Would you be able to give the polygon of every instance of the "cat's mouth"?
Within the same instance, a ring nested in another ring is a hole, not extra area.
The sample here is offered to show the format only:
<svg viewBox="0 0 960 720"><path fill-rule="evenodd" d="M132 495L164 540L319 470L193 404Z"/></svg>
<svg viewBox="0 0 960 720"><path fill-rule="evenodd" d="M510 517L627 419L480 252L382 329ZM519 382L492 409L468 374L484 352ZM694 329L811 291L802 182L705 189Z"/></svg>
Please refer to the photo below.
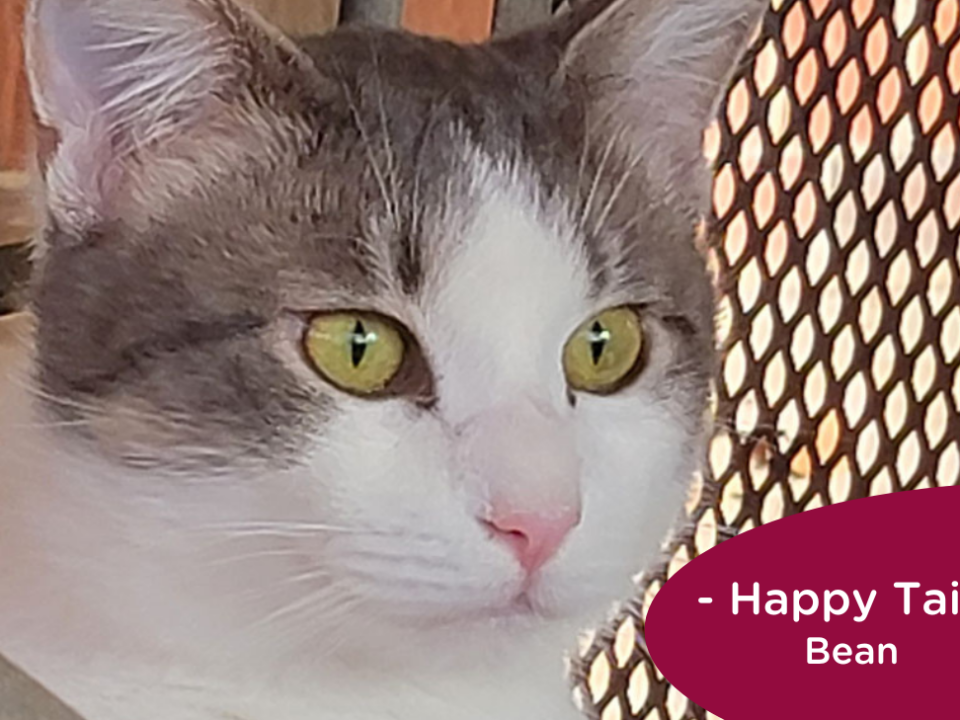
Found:
<svg viewBox="0 0 960 720"><path fill-rule="evenodd" d="M532 589L526 586L510 601L506 604L492 609L490 613L492 617L509 619L514 618L518 619L523 618L533 619L546 617L547 613L546 608L536 601L532 593Z"/></svg>
<svg viewBox="0 0 960 720"><path fill-rule="evenodd" d="M511 607L517 612L523 614L539 614L537 607L530 595L529 590L525 589L515 598L511 604Z"/></svg>

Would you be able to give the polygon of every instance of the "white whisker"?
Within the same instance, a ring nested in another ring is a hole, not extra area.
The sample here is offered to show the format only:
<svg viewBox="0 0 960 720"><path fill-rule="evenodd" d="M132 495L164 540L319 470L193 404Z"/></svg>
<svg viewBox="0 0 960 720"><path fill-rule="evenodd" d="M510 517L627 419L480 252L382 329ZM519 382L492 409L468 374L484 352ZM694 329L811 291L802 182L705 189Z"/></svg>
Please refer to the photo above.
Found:
<svg viewBox="0 0 960 720"><path fill-rule="evenodd" d="M307 537L324 533L338 533L360 535L384 535L389 534L382 530L343 526L320 523L279 521L277 522L244 522L209 525L196 528L196 532L209 533L225 533L229 539L264 536L291 537Z"/></svg>
<svg viewBox="0 0 960 720"><path fill-rule="evenodd" d="M589 193L577 222L578 231L582 229L585 223L591 214L593 206L606 165L612 152L617 140L615 134L607 142L596 169Z"/></svg>

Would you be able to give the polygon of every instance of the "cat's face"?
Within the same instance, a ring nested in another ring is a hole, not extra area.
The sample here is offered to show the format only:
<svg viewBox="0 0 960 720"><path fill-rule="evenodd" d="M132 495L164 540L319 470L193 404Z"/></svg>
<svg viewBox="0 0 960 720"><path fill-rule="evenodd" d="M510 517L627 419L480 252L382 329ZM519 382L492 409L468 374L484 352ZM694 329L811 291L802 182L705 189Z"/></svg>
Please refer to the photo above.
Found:
<svg viewBox="0 0 960 720"><path fill-rule="evenodd" d="M274 586L266 610L308 622L315 616L359 615L418 626L513 615L578 616L627 593L630 575L650 558L674 520L701 447L712 347L711 289L693 245L701 196L698 134L732 58L748 21L729 7L690 24L654 2L601 4L520 41L470 49L372 32L344 32L297 49L218 1L155 0L150 15L132 0L42 0L33 21L33 75L41 112L63 138L49 171L51 221L37 298L40 383L88 459L113 478L118 507L137 497L156 499L173 527L217 529L239 565L206 568L215 579L196 595L224 611L209 591L230 574ZM698 81L681 88L683 70Z"/></svg>

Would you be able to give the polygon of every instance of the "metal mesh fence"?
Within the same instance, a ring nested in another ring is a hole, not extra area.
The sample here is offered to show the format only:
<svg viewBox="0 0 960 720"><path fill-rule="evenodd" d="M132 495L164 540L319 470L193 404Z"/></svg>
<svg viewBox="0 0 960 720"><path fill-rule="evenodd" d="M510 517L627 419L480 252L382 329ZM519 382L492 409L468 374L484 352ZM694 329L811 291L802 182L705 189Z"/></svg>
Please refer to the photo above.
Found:
<svg viewBox="0 0 960 720"><path fill-rule="evenodd" d="M706 141L706 152L716 163L713 224L716 230L708 255L721 294L718 333L724 359L716 385L717 428L690 511L692 523L671 547L667 563L644 576L642 597L592 640L576 668L579 698L590 715L603 720L709 718L714 716L689 702L659 674L642 648L643 614L661 584L684 563L728 536L791 514L842 501L896 491L956 484L960 475L960 290L958 283L960 204L958 137L960 113L960 29L958 0L775 0L758 37L742 63Z"/></svg>

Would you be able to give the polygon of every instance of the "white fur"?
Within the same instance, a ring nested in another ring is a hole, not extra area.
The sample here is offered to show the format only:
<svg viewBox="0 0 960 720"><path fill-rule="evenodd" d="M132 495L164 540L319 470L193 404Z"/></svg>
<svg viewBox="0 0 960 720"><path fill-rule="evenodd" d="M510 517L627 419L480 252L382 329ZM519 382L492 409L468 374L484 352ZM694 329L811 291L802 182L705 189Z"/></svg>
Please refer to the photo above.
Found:
<svg viewBox="0 0 960 720"><path fill-rule="evenodd" d="M566 219L538 212L522 172L476 157L478 212L443 272L433 275L422 304L405 310L412 327L433 354L441 401L436 413L416 413L404 402L343 399L348 409L325 427L303 465L282 471L248 467L214 477L132 475L80 450L34 413L25 361L4 366L0 492L0 551L5 575L0 591L0 647L93 720L242 717L246 720L435 720L542 719L576 718L562 670L563 653L574 646L578 630L601 619L611 600L628 596L631 577L656 550L679 506L691 460L680 451L688 432L650 393L658 372L615 398L583 397L575 411L567 402L559 356L568 334L595 311L576 239L558 234ZM508 548L487 535L476 519L498 483L508 483L521 503L582 502L584 518L530 593L538 616L509 610L525 579ZM527 451L534 445L551 461L531 470ZM498 420L512 422L509 435L498 434Z"/></svg>

